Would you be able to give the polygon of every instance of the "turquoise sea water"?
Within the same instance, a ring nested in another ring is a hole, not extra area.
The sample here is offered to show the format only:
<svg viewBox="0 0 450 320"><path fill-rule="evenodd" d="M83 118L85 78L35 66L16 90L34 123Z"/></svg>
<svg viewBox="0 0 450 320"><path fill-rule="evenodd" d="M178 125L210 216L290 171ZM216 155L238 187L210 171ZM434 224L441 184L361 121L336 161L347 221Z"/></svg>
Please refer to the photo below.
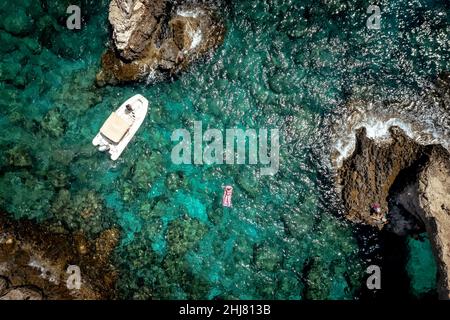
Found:
<svg viewBox="0 0 450 320"><path fill-rule="evenodd" d="M431 245L427 236L425 234L425 239L422 241L411 238L408 238L407 242L410 252L407 266L407 270L411 277L411 290L412 294L419 297L424 294L429 292L433 292L436 286L436 274L437 272L432 253Z"/></svg>
<svg viewBox="0 0 450 320"><path fill-rule="evenodd" d="M73 231L82 230L91 237L112 226L119 226L122 231L120 244L113 257L120 272L118 288L122 298L170 298L353 299L363 283L365 265L351 225L339 218L324 150L330 136L322 123L350 97L368 99L403 99L443 70L449 70L449 4L444 1L381 1L382 27L378 32L365 29L367 1L234 1L219 6L228 30L224 43L213 55L197 63L176 79L160 83L96 88L94 82L101 55L108 43L107 1L82 1L83 23L81 32L65 29L66 7L78 1L20 1L3 1L0 5L0 126L2 133L0 140L0 207L16 218L29 218L56 226L60 224ZM193 130L193 121L202 121L204 128L281 128L280 170L276 176L256 176L251 165L174 165L170 159L172 131L178 128ZM128 98L139 92L150 100L150 111L138 134L118 161L114 163L91 146L91 141L110 112ZM234 185L233 208L223 208L220 203L224 184ZM82 215L87 209L92 215Z"/></svg>

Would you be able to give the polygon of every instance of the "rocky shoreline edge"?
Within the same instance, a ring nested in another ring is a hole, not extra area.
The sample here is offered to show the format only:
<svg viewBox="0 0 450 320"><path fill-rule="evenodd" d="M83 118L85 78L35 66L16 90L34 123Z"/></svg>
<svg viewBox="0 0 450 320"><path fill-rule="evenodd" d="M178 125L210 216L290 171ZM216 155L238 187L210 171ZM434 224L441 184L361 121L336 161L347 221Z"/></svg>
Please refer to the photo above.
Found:
<svg viewBox="0 0 450 320"><path fill-rule="evenodd" d="M203 57L216 48L223 42L225 33L225 26L217 16L217 12L212 3L204 2L198 2L158 0L111 0L109 8L109 20L112 30L112 43L102 57L102 66L96 77L97 86L112 85L140 81L152 82L176 75L197 60Z"/></svg>
<svg viewBox="0 0 450 320"><path fill-rule="evenodd" d="M450 153L440 145L433 145L423 146L410 139L399 127L391 127L391 141L381 143L367 137L365 128L358 129L355 150L351 157L344 160L343 164L338 170L338 181L344 206L344 216L350 221L372 226L380 230L385 228L400 235L412 234L424 227L429 236L438 267L438 294L440 299L450 299ZM374 211L372 207L374 203L379 204L380 208L379 212ZM407 213L406 217L399 212L398 208Z"/></svg>
<svg viewBox="0 0 450 320"><path fill-rule="evenodd" d="M70 233L63 230L56 231L28 220L12 220L5 214L0 212L0 300L98 300L116 298L115 285L118 275L110 260L111 255L119 240L120 231L114 228L105 230L94 239L89 239L81 233ZM74 274L68 266L76 266L79 270L80 282L81 286L77 289L69 277Z"/></svg>

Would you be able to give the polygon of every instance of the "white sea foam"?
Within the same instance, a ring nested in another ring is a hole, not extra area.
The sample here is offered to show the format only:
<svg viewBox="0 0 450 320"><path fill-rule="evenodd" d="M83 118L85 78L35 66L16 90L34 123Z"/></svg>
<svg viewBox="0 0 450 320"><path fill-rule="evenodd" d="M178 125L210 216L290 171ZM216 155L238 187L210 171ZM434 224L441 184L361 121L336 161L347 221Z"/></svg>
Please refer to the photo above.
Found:
<svg viewBox="0 0 450 320"><path fill-rule="evenodd" d="M57 276L56 276L36 258L31 258L28 264L28 266L35 268L39 270L41 274L40 275L41 278L46 279L50 282L57 284L59 283L59 280Z"/></svg>
<svg viewBox="0 0 450 320"><path fill-rule="evenodd" d="M190 49L191 50L195 48L199 45L202 40L202 33L200 29L198 29L194 32L190 32L189 35L190 36L192 40L191 44Z"/></svg>
<svg viewBox="0 0 450 320"><path fill-rule="evenodd" d="M203 11L199 9L190 10L186 10L181 9L177 10L177 15L185 17L189 17L196 18L201 14L202 14Z"/></svg>
<svg viewBox="0 0 450 320"><path fill-rule="evenodd" d="M153 69L151 69L147 76L146 83L148 85L154 82L156 78L156 71Z"/></svg>
<svg viewBox="0 0 450 320"><path fill-rule="evenodd" d="M399 127L410 138L422 145L440 144L445 148L450 151L450 140L443 130L438 130L433 119L408 117L405 113L399 112L375 112L376 108L380 109L380 106L369 105L366 109L357 108L348 116L344 119L337 122L334 128L335 134L335 140L332 144L332 149L335 153L333 160L333 165L339 169L345 159L351 156L355 149L356 143L356 131L365 127L367 137L381 143L389 142L391 138L389 129L393 127Z"/></svg>

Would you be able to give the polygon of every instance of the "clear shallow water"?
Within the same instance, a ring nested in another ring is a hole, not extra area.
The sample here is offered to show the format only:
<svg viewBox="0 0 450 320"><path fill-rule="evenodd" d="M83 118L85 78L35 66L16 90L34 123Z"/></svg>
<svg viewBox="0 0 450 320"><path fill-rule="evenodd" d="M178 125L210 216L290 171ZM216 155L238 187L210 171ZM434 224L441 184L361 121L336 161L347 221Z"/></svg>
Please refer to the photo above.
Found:
<svg viewBox="0 0 450 320"><path fill-rule="evenodd" d="M116 225L122 228L121 242L113 258L121 273L118 287L123 298L178 298L353 299L363 282L365 264L351 226L337 217L339 207L334 200L326 147L331 136L322 123L350 97L370 100L408 98L441 71L449 69L449 5L438 1L382 1L382 29L376 33L365 28L367 1L327 1L320 4L316 1L237 1L221 9L228 29L224 44L210 57L198 63L172 82L99 88L93 85L100 58L108 42L107 1L82 1L87 11L82 31L75 32L64 29L65 1L40 7L33 1L0 4L1 17L12 16L12 12L24 11L19 26L12 29L2 18L0 37L7 40L1 48L0 125L3 133L1 137L0 206L17 218L26 217L54 225L62 224L72 231L81 230L93 237L106 228ZM193 121L202 121L205 128L281 128L280 172L274 177L256 177L253 166L178 166L171 163L170 154L173 145L169 138L174 129L185 128L192 132ZM91 140L109 113L130 96L139 92L150 100L150 110L144 125L119 161L113 163L91 147ZM224 209L221 205L222 187L226 183L234 186L233 209Z"/></svg>
<svg viewBox="0 0 450 320"><path fill-rule="evenodd" d="M434 262L430 242L427 236L425 234L425 239L422 241L411 238L408 238L407 243L410 252L407 264L407 270L411 277L411 290L413 295L417 296L434 290L436 286L436 265Z"/></svg>

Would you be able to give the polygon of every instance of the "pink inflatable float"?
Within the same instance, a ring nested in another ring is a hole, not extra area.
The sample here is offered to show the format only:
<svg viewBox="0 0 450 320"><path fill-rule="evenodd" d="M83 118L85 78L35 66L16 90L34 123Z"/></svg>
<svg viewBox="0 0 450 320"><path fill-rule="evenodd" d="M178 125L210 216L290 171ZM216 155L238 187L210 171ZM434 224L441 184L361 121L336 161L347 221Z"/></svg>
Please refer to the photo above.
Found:
<svg viewBox="0 0 450 320"><path fill-rule="evenodd" d="M232 196L233 188L230 186L225 186L224 191L222 202L224 207L232 207Z"/></svg>

